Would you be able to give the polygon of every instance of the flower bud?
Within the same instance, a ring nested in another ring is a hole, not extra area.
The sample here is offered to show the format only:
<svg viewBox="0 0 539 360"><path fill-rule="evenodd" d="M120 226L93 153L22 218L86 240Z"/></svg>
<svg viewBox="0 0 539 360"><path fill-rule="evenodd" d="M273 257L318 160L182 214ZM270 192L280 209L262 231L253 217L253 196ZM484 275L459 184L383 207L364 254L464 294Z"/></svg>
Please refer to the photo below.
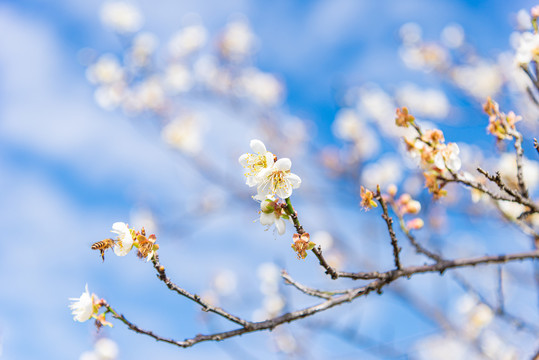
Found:
<svg viewBox="0 0 539 360"><path fill-rule="evenodd" d="M405 212L408 213L413 214L417 214L421 209L421 204L419 201L415 200L412 200L408 202L405 207Z"/></svg>
<svg viewBox="0 0 539 360"><path fill-rule="evenodd" d="M410 194L406 193L404 194L402 194L398 200L399 204L403 205L407 205L410 200L412 199Z"/></svg>
<svg viewBox="0 0 539 360"><path fill-rule="evenodd" d="M396 185L394 184L390 184L387 189L388 194L392 197L394 197L396 194L398 190Z"/></svg>
<svg viewBox="0 0 539 360"><path fill-rule="evenodd" d="M268 199L265 200L260 203L260 205L261 211L267 214L271 213L275 211L275 202Z"/></svg>
<svg viewBox="0 0 539 360"><path fill-rule="evenodd" d="M414 218L406 223L406 227L411 230L417 230L421 229L424 225L424 221L420 218Z"/></svg>

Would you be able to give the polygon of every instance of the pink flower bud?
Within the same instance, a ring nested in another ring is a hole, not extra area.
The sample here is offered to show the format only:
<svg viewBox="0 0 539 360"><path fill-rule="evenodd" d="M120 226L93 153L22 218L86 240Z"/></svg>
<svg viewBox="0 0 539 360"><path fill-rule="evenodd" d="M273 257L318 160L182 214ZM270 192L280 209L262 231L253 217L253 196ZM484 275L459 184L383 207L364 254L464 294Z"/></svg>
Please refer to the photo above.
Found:
<svg viewBox="0 0 539 360"><path fill-rule="evenodd" d="M405 211L408 213L413 214L417 214L421 209L421 204L419 201L415 200L411 200L406 204Z"/></svg>
<svg viewBox="0 0 539 360"><path fill-rule="evenodd" d="M417 230L421 229L424 225L424 221L420 218L415 218L409 221L408 221L406 225L408 229L413 230Z"/></svg>
<svg viewBox="0 0 539 360"><path fill-rule="evenodd" d="M390 184L387 189L388 194L392 197L394 197L396 194L398 190L396 185L394 184Z"/></svg>
<svg viewBox="0 0 539 360"><path fill-rule="evenodd" d="M535 6L531 8L530 13L533 18L538 18L539 16L539 5L537 6Z"/></svg>
<svg viewBox="0 0 539 360"><path fill-rule="evenodd" d="M410 194L406 193L404 194L402 194L398 200L398 203L402 205L405 205L412 199Z"/></svg>

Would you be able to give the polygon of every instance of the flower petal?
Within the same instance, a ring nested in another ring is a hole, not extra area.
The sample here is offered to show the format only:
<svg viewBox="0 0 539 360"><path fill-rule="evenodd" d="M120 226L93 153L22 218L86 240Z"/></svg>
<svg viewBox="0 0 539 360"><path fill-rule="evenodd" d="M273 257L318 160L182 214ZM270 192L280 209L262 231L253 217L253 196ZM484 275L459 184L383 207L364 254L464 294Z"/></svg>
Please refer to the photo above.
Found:
<svg viewBox="0 0 539 360"><path fill-rule="evenodd" d="M254 176L247 176L246 180L246 184L250 187L252 187L258 185L259 182L258 182L256 177Z"/></svg>
<svg viewBox="0 0 539 360"><path fill-rule="evenodd" d="M267 152L265 153L266 161L266 167L269 168L273 167L274 163L274 154L270 153L272 152Z"/></svg>
<svg viewBox="0 0 539 360"><path fill-rule="evenodd" d="M276 189L276 195L283 199L285 199L291 196L292 192L292 187L290 183L288 182L285 184L287 185Z"/></svg>
<svg viewBox="0 0 539 360"><path fill-rule="evenodd" d="M286 229L286 225L285 221L281 218L275 220L275 225L277 230L279 234L279 235L283 235L285 233Z"/></svg>
<svg viewBox="0 0 539 360"><path fill-rule="evenodd" d="M282 171L286 171L290 170L291 166L291 160L288 158L282 158L276 161L274 165L275 168Z"/></svg>
<svg viewBox="0 0 539 360"><path fill-rule="evenodd" d="M249 164L248 163L249 154L246 153L241 155L238 160L240 164L244 167L245 167Z"/></svg>
<svg viewBox="0 0 539 360"><path fill-rule="evenodd" d="M123 233L127 227L127 225L123 222L116 222L112 225L112 229L114 229L110 231L119 234Z"/></svg>
<svg viewBox="0 0 539 360"><path fill-rule="evenodd" d="M251 148L255 153L262 154L266 153L266 148L263 142L257 139L254 139L250 141L250 146Z"/></svg>
<svg viewBox="0 0 539 360"><path fill-rule="evenodd" d="M299 187L301 183L301 178L295 174L290 173L287 177L291 185L294 189Z"/></svg>
<svg viewBox="0 0 539 360"><path fill-rule="evenodd" d="M271 213L267 214L262 212L260 216L260 223L263 225L272 225L276 220L274 213Z"/></svg>

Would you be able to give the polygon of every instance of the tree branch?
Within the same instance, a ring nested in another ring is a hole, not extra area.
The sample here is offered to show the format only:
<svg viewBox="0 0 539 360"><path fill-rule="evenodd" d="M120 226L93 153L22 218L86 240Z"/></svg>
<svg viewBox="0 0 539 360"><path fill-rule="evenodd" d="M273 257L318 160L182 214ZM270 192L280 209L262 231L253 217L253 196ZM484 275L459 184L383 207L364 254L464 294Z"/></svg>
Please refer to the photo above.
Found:
<svg viewBox="0 0 539 360"><path fill-rule="evenodd" d="M382 208L383 212L382 217L385 221L387 226L391 242L393 249L393 255L394 259L395 267L400 270L402 266L400 262L399 254L401 250L398 245L397 239L392 225L393 221L391 217L388 214L387 206L380 192L380 188L378 185L377 190L376 199L380 204Z"/></svg>
<svg viewBox="0 0 539 360"><path fill-rule="evenodd" d="M332 279L334 280L338 278L338 274L336 270L328 264L326 260L323 256L321 246L313 247L312 251L318 259L321 266L326 270L325 273L331 276ZM291 203L290 198L285 199L287 205L286 210L288 214L292 220L297 233L301 236L305 231L300 223L298 218L297 213L294 209Z"/></svg>
<svg viewBox="0 0 539 360"><path fill-rule="evenodd" d="M160 264L158 256L157 255L152 258L153 265L158 273L157 277L166 284L169 289L176 292L181 295L193 301L202 306L202 310L208 312L212 312L221 316L228 320L247 328L253 324L229 313L218 307L214 307L207 303L202 300L199 295L193 294L188 292L171 281L166 275L164 266Z"/></svg>

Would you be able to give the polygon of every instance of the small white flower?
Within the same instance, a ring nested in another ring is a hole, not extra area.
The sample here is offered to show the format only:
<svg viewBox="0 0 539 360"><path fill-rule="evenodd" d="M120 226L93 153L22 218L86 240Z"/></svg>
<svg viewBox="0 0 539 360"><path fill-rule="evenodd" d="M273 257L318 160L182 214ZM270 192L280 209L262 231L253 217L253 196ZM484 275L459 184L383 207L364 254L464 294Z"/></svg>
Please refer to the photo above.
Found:
<svg viewBox="0 0 539 360"><path fill-rule="evenodd" d="M94 312L93 293L91 296L88 290L88 285L86 284L85 288L85 292L83 292L79 298L69 298L69 300L73 302L69 306L72 312L73 318L75 321L84 322L90 319Z"/></svg>
<svg viewBox="0 0 539 360"><path fill-rule="evenodd" d="M446 147L441 150L435 155L434 160L435 166L440 169L444 169L446 168L451 171L455 172L461 169L461 161L459 155L458 157L460 151L456 143L449 143Z"/></svg>
<svg viewBox="0 0 539 360"><path fill-rule="evenodd" d="M528 32L524 32L520 37L518 46L515 57L515 61L520 65L523 64L527 64L536 58L538 54L539 50L539 35Z"/></svg>
<svg viewBox="0 0 539 360"><path fill-rule="evenodd" d="M286 232L286 224L282 216L282 209L277 205L273 199L269 198L261 202L260 223L269 227L274 224L280 236Z"/></svg>
<svg viewBox="0 0 539 360"><path fill-rule="evenodd" d="M265 146L263 142L254 138L250 143L250 147L256 154L252 154L248 153L241 155L239 159L239 163L249 171L244 175L247 177L246 184L251 187L258 185L257 176L261 170L271 168L274 164L274 155L270 152L267 151Z"/></svg>
<svg viewBox="0 0 539 360"><path fill-rule="evenodd" d="M142 26L143 18L138 8L126 2L119 1L117 2L112 2L106 3L102 6L100 16L104 25L117 32L123 34L137 32Z"/></svg>
<svg viewBox="0 0 539 360"><path fill-rule="evenodd" d="M118 240L114 247L114 251L117 256L124 256L128 254L131 249L133 245L133 239L130 231L126 223L120 222L115 222L112 227L114 229L110 231L117 234L118 234Z"/></svg>
<svg viewBox="0 0 539 360"><path fill-rule="evenodd" d="M269 196L276 195L283 199L290 197L292 193L292 189L300 187L301 179L296 175L290 172L291 164L291 160L287 158L281 158L270 168L266 168L260 171L256 177L258 185L257 190L259 196Z"/></svg>

